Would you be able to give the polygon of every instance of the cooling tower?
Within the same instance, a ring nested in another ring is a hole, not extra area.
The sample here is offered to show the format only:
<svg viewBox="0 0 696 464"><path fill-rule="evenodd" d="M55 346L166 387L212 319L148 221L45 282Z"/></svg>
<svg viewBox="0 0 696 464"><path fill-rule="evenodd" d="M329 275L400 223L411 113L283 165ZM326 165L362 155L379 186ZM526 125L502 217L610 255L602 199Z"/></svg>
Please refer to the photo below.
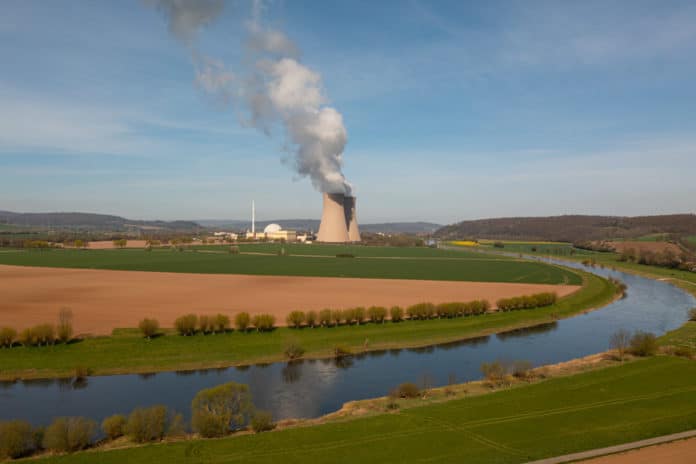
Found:
<svg viewBox="0 0 696 464"><path fill-rule="evenodd" d="M358 242L361 240L360 235L357 219L356 212L356 197L346 196L344 199L344 207L346 219L346 223L348 224L348 240L352 242Z"/></svg>
<svg viewBox="0 0 696 464"><path fill-rule="evenodd" d="M317 241L322 242L328 242L341 243L349 241L348 228L344 203L344 194L323 193L323 209L321 221L317 235Z"/></svg>

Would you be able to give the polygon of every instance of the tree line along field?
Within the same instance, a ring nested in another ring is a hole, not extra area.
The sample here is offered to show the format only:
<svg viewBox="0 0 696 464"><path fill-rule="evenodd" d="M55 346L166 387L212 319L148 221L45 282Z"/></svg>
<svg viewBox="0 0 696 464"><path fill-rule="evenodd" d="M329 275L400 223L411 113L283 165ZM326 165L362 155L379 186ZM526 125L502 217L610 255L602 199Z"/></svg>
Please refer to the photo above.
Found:
<svg viewBox="0 0 696 464"><path fill-rule="evenodd" d="M266 333L232 331L228 333L213 335L178 336L169 331L165 335L148 340L135 328L114 331L113 336L88 338L73 343L34 347L16 347L9 349L0 349L0 379L6 379L72 376L78 367L89 369L95 375L189 369L238 365L285 360L284 350L290 341L303 347L305 358L332 357L337 346L353 353L375 350L423 346L457 341L508 330L551 322L559 318L570 317L588 309L603 306L613 299L618 288L612 283L590 273L581 273L586 282L581 289L550 306L518 311L492 313L479 316L450 319L417 320L399 323L348 325L335 327L294 329L282 327Z"/></svg>
<svg viewBox="0 0 696 464"><path fill-rule="evenodd" d="M498 256L479 253L462 253L458 259L408 256L416 249L404 250L405 257L338 258L334 257L288 256L220 253L209 250L188 250L154 249L150 251L136 249L114 250L71 250L51 249L42 251L27 251L7 253L0 253L0 264L30 266L193 273L340 277L496 282L537 283L579 285L583 282L579 275L569 270L542 263L502 258ZM392 253L392 249L384 247L372 253Z"/></svg>
<svg viewBox="0 0 696 464"><path fill-rule="evenodd" d="M138 463L153 462L186 463L199 461L272 463L281 460L288 463L417 462L518 463L649 438L696 428L696 363L684 359L661 356L566 377L555 378L534 384L488 394L398 410L393 412L363 418L215 440L198 440L50 457L38 462L59 463Z"/></svg>

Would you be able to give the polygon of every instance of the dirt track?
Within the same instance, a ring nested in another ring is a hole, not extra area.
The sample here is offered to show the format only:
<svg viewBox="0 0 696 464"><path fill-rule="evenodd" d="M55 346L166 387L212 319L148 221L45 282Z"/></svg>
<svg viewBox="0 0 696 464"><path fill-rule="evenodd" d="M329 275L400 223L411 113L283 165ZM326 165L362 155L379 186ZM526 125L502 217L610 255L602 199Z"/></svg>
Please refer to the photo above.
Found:
<svg viewBox="0 0 696 464"><path fill-rule="evenodd" d="M467 301L484 298L493 303L499 298L554 290L561 297L577 290L577 286L506 283L458 282L375 279L192 274L29 267L0 265L0 326L10 326L18 329L44 322L54 322L61 307L70 307L74 314L74 325L77 333L109 334L116 327L135 327L143 317L155 317L163 327L171 327L175 318L189 312L204 314L220 312L232 316L239 311L274 313L281 325L289 311L376 305L387 306L398 305L405 306L424 301L436 303L451 301Z"/></svg>
<svg viewBox="0 0 696 464"><path fill-rule="evenodd" d="M692 464L696 462L696 439L688 439L665 444L648 447L594 459L583 461L583 464L649 464L658 463L681 464Z"/></svg>

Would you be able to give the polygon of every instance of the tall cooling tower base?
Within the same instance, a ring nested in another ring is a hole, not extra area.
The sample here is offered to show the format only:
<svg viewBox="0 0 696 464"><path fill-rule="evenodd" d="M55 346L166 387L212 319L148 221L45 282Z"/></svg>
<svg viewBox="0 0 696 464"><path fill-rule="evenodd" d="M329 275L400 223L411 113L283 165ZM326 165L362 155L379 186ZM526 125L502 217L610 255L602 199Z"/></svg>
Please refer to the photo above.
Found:
<svg viewBox="0 0 696 464"><path fill-rule="evenodd" d="M346 196L342 194L323 193L323 208L321 221L316 241L320 242L337 243L355 242L360 241L360 237L356 213L356 201L355 197Z"/></svg>

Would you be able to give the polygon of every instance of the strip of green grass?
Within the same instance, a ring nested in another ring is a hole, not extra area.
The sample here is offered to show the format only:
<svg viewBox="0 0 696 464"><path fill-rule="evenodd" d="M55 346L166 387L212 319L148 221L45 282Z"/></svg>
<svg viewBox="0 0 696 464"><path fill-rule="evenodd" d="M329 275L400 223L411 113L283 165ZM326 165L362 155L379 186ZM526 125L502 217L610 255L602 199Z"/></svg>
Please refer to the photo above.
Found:
<svg viewBox="0 0 696 464"><path fill-rule="evenodd" d="M696 363L677 358L659 357L485 395L403 410L396 413L310 427L293 428L275 432L216 440L197 440L108 451L86 452L68 456L47 458L44 463L138 463L155 462L182 463L199 462L308 463L463 462L470 463L519 463L663 435L696 428Z"/></svg>
<svg viewBox="0 0 696 464"><path fill-rule="evenodd" d="M304 255L335 256L339 254L351 254L357 257L410 257L415 258L434 257L471 258L480 259L481 255L472 251L444 249L425 247L400 247L332 244L315 243L311 244L293 243L242 243L237 245L242 253L249 252L277 254L282 248L291 255ZM227 252L231 245L194 245L192 249L203 249Z"/></svg>
<svg viewBox="0 0 696 464"><path fill-rule="evenodd" d="M47 347L16 347L0 351L0 379L55 377L72 375L76 367L92 368L94 375L117 373L146 372L226 366L283 360L284 347L290 342L299 343L306 351L306 357L330 356L336 346L346 347L355 352L364 350L366 339L370 350L404 347L423 346L460 340L510 329L534 325L573 315L590 308L599 307L611 301L616 291L615 286L606 280L584 272L585 286L549 307L464 318L346 326L332 328L300 329L279 328L269 333L234 333L190 336L167 335L147 341L134 330L116 331L114 336L89 339L68 345L58 345Z"/></svg>
<svg viewBox="0 0 696 464"><path fill-rule="evenodd" d="M465 259L412 258L384 259L256 255L236 255L188 251L156 250L151 251L127 249L123 250L50 250L0 254L0 264L32 266L195 273L343 277L409 279L430 280L508 282L580 285L581 277L570 270L537 262L503 259L494 255L476 254Z"/></svg>

